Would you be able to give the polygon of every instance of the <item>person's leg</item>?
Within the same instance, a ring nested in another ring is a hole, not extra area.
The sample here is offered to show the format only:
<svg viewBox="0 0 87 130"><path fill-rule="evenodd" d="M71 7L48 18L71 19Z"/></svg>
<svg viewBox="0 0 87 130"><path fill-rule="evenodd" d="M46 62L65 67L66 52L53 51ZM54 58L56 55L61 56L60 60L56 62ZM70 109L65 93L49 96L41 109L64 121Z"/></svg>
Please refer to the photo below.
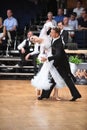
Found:
<svg viewBox="0 0 87 130"><path fill-rule="evenodd" d="M70 74L71 78L75 84L76 81L76 77L71 73Z"/></svg>
<svg viewBox="0 0 87 130"><path fill-rule="evenodd" d="M67 85L67 87L68 87L70 91L72 96L73 96L73 99L71 100L75 101L77 98L81 98L81 96L79 92L75 86L73 81L71 75L67 73L64 71L61 72L61 70L58 70L60 74L64 80Z"/></svg>
<svg viewBox="0 0 87 130"><path fill-rule="evenodd" d="M41 94L41 90L37 89L36 90L36 97L39 97Z"/></svg>
<svg viewBox="0 0 87 130"><path fill-rule="evenodd" d="M21 51L19 51L21 60L19 63L19 66L21 66L25 65L25 61L26 63L25 59L26 53L21 53Z"/></svg>
<svg viewBox="0 0 87 130"><path fill-rule="evenodd" d="M54 87L54 89L53 98L59 101L61 100L59 96L58 95L58 88Z"/></svg>
<svg viewBox="0 0 87 130"><path fill-rule="evenodd" d="M6 54L6 50L7 46L6 40L2 40L2 47L3 55L5 55Z"/></svg>
<svg viewBox="0 0 87 130"><path fill-rule="evenodd" d="M16 31L10 31L12 43L11 44L11 49L14 49L15 40L16 36Z"/></svg>

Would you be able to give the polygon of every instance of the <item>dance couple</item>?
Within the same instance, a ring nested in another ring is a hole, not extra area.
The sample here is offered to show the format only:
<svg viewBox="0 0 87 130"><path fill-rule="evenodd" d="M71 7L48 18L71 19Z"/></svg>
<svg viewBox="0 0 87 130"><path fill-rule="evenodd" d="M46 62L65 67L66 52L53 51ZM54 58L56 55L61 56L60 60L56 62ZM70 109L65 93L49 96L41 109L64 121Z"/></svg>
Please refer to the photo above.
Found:
<svg viewBox="0 0 87 130"><path fill-rule="evenodd" d="M42 90L42 92L40 96L39 95L38 100L42 100L44 98L49 98L51 93L54 87L54 97L59 100L60 100L58 96L58 88L64 87L66 85L69 89L71 93L72 97L73 98L69 100L72 101L74 101L79 98L81 98L81 96L74 84L74 83L76 80L72 73L71 72L69 64L66 53L65 53L64 49L60 35L60 29L56 27L54 28L53 29L52 27L52 23L50 22L46 22L48 23L45 23L42 29L39 37L36 36L32 36L31 40L35 43L37 43L37 41L40 45L40 53L38 57L39 59L43 64L40 70L37 74L31 81L31 84L35 87L36 87L38 91L37 92L40 90ZM50 36L47 35L47 30L48 32L49 28L51 28Z"/></svg>

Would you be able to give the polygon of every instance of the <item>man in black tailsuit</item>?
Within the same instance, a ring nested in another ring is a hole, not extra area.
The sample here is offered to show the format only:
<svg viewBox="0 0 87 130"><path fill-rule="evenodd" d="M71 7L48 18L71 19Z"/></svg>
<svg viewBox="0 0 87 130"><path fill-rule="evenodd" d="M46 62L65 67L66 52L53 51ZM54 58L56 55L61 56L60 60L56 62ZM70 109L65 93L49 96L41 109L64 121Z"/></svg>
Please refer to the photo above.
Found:
<svg viewBox="0 0 87 130"><path fill-rule="evenodd" d="M53 37L52 48L52 55L54 55L47 58L43 57L42 56L42 60L44 63L47 59L49 61L54 60L53 66L54 65L58 72L64 80L68 87L71 93L72 97L73 98L69 101L74 101L79 98L81 98L81 96L74 84L75 78L71 72L69 64L66 53L65 53L62 42L60 35L60 29L58 28L55 28L51 29L51 34L50 32L52 39ZM51 90L42 90L42 93L40 97L38 97L38 100L42 100L44 98L49 98L50 95L53 88L54 88L55 84L54 80L52 78L52 81L51 81L53 84L50 89Z"/></svg>
<svg viewBox="0 0 87 130"><path fill-rule="evenodd" d="M68 31L63 29L65 28L64 27L63 22L59 22L58 24L58 28L60 28L60 35L62 39L62 42L65 49L68 42Z"/></svg>

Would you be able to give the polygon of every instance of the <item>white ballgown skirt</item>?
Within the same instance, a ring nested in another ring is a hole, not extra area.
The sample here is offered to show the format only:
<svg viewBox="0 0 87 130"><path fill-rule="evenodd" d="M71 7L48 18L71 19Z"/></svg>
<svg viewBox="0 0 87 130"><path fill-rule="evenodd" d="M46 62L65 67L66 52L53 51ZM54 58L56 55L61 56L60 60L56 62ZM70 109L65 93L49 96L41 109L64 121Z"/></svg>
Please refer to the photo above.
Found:
<svg viewBox="0 0 87 130"><path fill-rule="evenodd" d="M49 73L50 73L56 84L55 87L60 88L64 87L66 85L64 81L56 69L53 64L53 61L49 62L50 61L46 61L45 63L44 61L42 68L41 69L33 79L31 79L31 84L38 89L42 89L40 90L44 89L45 90L49 90L52 84L50 81L50 78Z"/></svg>

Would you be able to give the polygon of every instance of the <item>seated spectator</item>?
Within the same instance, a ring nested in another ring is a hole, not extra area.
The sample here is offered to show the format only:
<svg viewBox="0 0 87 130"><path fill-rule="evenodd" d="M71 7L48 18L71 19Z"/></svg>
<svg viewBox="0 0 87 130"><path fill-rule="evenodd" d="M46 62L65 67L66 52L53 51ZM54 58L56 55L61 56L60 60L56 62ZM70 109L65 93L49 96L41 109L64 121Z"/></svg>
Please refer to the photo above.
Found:
<svg viewBox="0 0 87 130"><path fill-rule="evenodd" d="M48 12L47 17L46 23L47 22L49 22L47 21L52 22L53 26L57 26L57 22L53 19L53 13L52 12Z"/></svg>
<svg viewBox="0 0 87 130"><path fill-rule="evenodd" d="M74 30L77 30L78 28L78 20L76 18L77 15L74 11L70 16L69 22L69 26L72 26Z"/></svg>
<svg viewBox="0 0 87 130"><path fill-rule="evenodd" d="M6 29L7 33L7 38L8 36L9 42L11 42L13 44L13 43L12 42L14 42L16 34L18 24L17 20L13 17L13 14L11 9L8 9L7 12L7 17L9 17L4 20L4 24L3 24ZM14 45L11 45L13 46L14 46Z"/></svg>
<svg viewBox="0 0 87 130"><path fill-rule="evenodd" d="M58 28L60 28L61 32L60 30L60 35L62 39L62 41L64 45L64 48L68 42L68 31L63 29L65 28L64 27L63 22L59 22L58 24Z"/></svg>
<svg viewBox="0 0 87 130"><path fill-rule="evenodd" d="M74 37L75 33L74 32L74 28L71 26L69 26L69 19L70 18L66 17L63 19L64 29L65 30L67 30L69 35L68 36L68 42L73 42Z"/></svg>
<svg viewBox="0 0 87 130"><path fill-rule="evenodd" d="M6 30L4 26L3 25L3 21L1 16L0 18L0 50L2 51L2 55L4 55L6 50L6 45L7 47L6 42Z"/></svg>
<svg viewBox="0 0 87 130"><path fill-rule="evenodd" d="M21 60L22 60L20 65L22 66L22 65L26 64L25 57L26 55L32 51L33 51L33 46L31 42L30 41L30 37L34 35L33 34L32 31L28 31L27 36L27 38L22 41L23 42L19 44L18 47L17 47L20 53Z"/></svg>
<svg viewBox="0 0 87 130"><path fill-rule="evenodd" d="M77 7L73 9L73 13L74 11L77 15L77 18L81 17L82 12L84 8L80 6L82 6L82 1L80 0L78 0L76 6Z"/></svg>
<svg viewBox="0 0 87 130"><path fill-rule="evenodd" d="M79 28L77 29L82 30L87 30L87 9L84 9L82 12L82 17L78 19L78 22Z"/></svg>
<svg viewBox="0 0 87 130"><path fill-rule="evenodd" d="M57 23L63 21L64 15L64 10L61 8L59 8L57 13L57 17L56 15L54 19Z"/></svg>
<svg viewBox="0 0 87 130"><path fill-rule="evenodd" d="M37 42L35 45L34 43L34 48L33 52L28 53L25 57L25 59L27 62L29 58L32 58L33 59L34 71L35 75L37 72L37 57L39 53L40 47L40 46Z"/></svg>

